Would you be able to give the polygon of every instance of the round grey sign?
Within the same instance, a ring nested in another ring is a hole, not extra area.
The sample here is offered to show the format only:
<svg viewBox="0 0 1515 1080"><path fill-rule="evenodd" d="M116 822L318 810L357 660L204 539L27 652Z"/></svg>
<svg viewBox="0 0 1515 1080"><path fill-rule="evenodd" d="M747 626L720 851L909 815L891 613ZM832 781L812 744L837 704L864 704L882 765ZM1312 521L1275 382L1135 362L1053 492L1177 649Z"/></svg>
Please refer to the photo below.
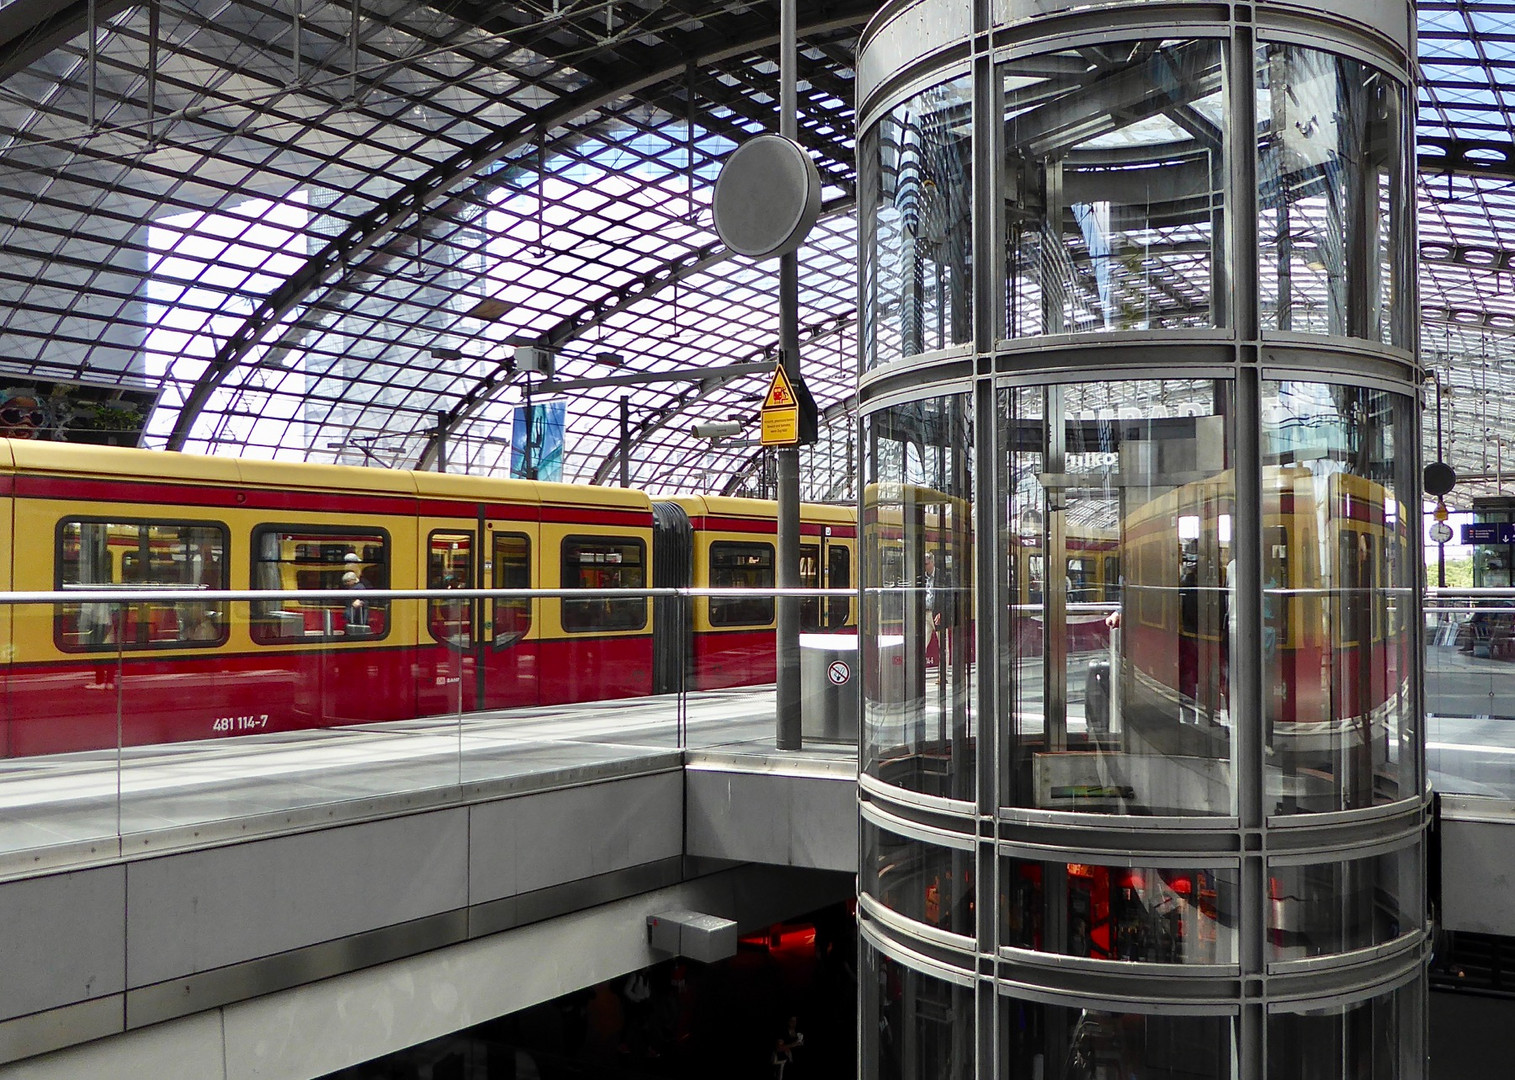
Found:
<svg viewBox="0 0 1515 1080"><path fill-rule="evenodd" d="M798 248L817 219L821 201L820 176L812 160L796 142L771 132L751 139L739 146L725 161L715 186L712 205L716 231L728 248L740 255L763 258L786 254Z"/></svg>

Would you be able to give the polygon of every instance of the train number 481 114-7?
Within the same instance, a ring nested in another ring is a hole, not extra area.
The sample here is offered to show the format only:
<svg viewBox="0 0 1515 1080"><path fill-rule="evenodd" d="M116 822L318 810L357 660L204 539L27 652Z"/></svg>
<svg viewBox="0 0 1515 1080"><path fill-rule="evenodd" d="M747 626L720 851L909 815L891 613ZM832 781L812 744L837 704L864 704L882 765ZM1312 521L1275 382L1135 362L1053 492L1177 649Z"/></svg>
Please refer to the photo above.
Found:
<svg viewBox="0 0 1515 1080"><path fill-rule="evenodd" d="M249 715L214 718L212 725L212 731L220 733L243 731L254 731L266 729L269 718L268 714Z"/></svg>

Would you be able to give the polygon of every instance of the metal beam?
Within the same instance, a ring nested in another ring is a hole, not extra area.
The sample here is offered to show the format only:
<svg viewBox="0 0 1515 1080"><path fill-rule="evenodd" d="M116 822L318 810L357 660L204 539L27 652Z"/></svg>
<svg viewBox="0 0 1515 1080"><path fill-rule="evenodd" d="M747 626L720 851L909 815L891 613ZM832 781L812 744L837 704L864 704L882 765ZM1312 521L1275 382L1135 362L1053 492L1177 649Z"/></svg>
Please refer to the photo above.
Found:
<svg viewBox="0 0 1515 1080"><path fill-rule="evenodd" d="M733 364L715 368L684 368L658 372L641 372L622 375L543 382L534 386L534 393L547 394L571 390L685 381L698 382L719 378L724 381L753 374L772 374L772 362L754 362Z"/></svg>
<svg viewBox="0 0 1515 1080"><path fill-rule="evenodd" d="M1508 180L1515 179L1515 143L1508 140L1477 140L1429 136L1417 138L1417 167L1422 174L1472 176Z"/></svg>
<svg viewBox="0 0 1515 1080"><path fill-rule="evenodd" d="M701 249L698 258L671 262L632 281L613 294L564 319L543 333L533 342L524 343L551 350L561 349L586 332L608 322L611 317L641 302L676 283L730 259L733 255L717 241ZM453 431L476 415L508 382L497 372L469 389L449 413L448 432ZM820 220L851 212L855 204L853 197L844 197L827 204L823 209ZM429 469L435 457L434 444L429 443L418 459L416 469Z"/></svg>
<svg viewBox="0 0 1515 1080"><path fill-rule="evenodd" d="M697 388L642 423L629 448L633 452L643 446L651 435L667 426L693 403L708 396L731 379L722 378L704 382ZM812 325L803 342L810 345L856 325L855 315L852 319ZM591 484L603 484L617 466L619 448L602 462L591 479ZM822 421L829 420L837 410L844 410L856 401L854 393L822 411ZM767 360L758 365L765 372L772 372L773 361ZM761 450L754 455L757 460L761 460ZM731 365L733 367L719 370L730 370L743 365ZM748 463L749 471L752 459ZM739 472L732 475L744 475Z"/></svg>
<svg viewBox="0 0 1515 1080"><path fill-rule="evenodd" d="M614 101L671 79L682 79L691 60L686 57L668 57L664 67L631 73L622 84L589 86L562 98L554 106L508 123L402 186L396 193L351 223L254 308L241 325L230 334L188 394L167 442L167 449L182 450L189 440L192 428L212 396L263 338L330 275L344 273L348 264L401 228L409 225L451 187L533 141L540 134ZM697 57L692 62L707 68L776 43L778 36L771 24L753 23L754 35ZM871 10L857 7L821 13L801 30L807 35L838 31L859 25Z"/></svg>

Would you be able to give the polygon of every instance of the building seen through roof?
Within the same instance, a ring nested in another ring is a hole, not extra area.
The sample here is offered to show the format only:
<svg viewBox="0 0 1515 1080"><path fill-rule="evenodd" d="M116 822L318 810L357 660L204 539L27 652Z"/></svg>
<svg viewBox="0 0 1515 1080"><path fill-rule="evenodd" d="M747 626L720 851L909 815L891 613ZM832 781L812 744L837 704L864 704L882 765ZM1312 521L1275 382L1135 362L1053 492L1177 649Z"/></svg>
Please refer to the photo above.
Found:
<svg viewBox="0 0 1515 1080"><path fill-rule="evenodd" d="M43 426L140 425L142 445L199 452L504 474L511 469L511 420L526 397L563 410L562 479L619 483L622 400L630 423L629 481L652 490L768 491L755 419L777 349L776 264L729 256L713 233L709 199L722 160L743 138L777 127L777 5L558 1L511 5L163 0L145 4L13 0L0 5L0 382L16 399L37 398ZM1511 342L1515 342L1515 144L1504 86L1515 59L1515 4L1461 0L1420 3L1420 275L1423 360L1441 388L1445 456L1463 478L1450 502L1509 488L1515 460ZM876 4L800 2L800 137L823 176L823 218L800 253L803 371L822 412L822 438L801 463L807 498L845 500L855 497L856 250L852 67L855 42ZM1157 299L1140 318L1182 320L1201 272L1178 234L1156 238L1148 267ZM1296 279L1298 311L1330 295L1327 269ZM739 420L744 432L715 444L690 434L695 422ZM1290 241L1330 245L1305 214ZM551 357L552 376L525 372L516 356ZM1435 458L1435 409L1427 412L1428 459ZM934 227L925 201L911 228Z"/></svg>

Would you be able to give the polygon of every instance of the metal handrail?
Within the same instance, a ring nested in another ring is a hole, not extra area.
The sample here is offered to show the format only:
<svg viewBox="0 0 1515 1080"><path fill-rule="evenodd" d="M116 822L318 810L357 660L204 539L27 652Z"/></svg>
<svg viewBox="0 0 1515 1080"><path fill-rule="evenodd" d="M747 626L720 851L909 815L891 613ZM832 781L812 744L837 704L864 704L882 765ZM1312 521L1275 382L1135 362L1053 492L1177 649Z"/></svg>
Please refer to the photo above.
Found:
<svg viewBox="0 0 1515 1080"><path fill-rule="evenodd" d="M368 600L387 599L533 599L658 598L662 597L713 598L744 597L859 598L859 590L811 588L761 589L701 587L510 589L369 589L253 590L212 590L191 586L117 586L107 590L72 586L60 591L32 591L0 592L0 605L106 603L139 604L148 599L165 603L217 601L244 602L296 599L345 600L360 597Z"/></svg>

